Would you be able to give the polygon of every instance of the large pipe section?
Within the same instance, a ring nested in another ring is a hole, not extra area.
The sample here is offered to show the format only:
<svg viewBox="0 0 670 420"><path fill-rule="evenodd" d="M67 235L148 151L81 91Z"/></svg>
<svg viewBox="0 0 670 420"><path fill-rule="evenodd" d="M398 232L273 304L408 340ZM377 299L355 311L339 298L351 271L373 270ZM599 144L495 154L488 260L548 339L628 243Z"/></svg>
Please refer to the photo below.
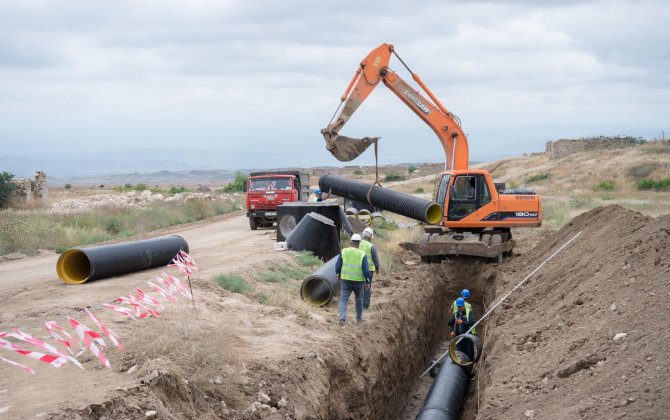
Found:
<svg viewBox="0 0 670 420"><path fill-rule="evenodd" d="M58 276L65 284L80 284L93 280L126 274L169 264L181 250L188 252L189 246L183 238L177 235L172 235L158 238L81 248L73 248L62 253L57 262L56 269Z"/></svg>
<svg viewBox="0 0 670 420"><path fill-rule="evenodd" d="M337 228L333 220L315 212L310 212L302 218L286 239L287 248L298 251L310 251L323 260L328 260L339 254L340 250L338 233Z"/></svg>
<svg viewBox="0 0 670 420"><path fill-rule="evenodd" d="M466 368L455 363L450 358L446 358L439 368L434 378L433 383L425 399L422 407L416 417L416 420L454 420L458 418L462 401L467 389L469 378L469 373ZM467 359L467 355L460 353L459 357L463 360Z"/></svg>
<svg viewBox="0 0 670 420"><path fill-rule="evenodd" d="M376 186L367 184L341 176L330 174L325 174L319 180L319 186L322 191L327 192L343 197L365 202L368 202L374 206L421 221L432 224L436 224L442 220L443 214L442 206L434 202L406 194Z"/></svg>
<svg viewBox="0 0 670 420"><path fill-rule="evenodd" d="M300 288L301 298L306 302L315 306L324 306L329 304L333 297L337 294L340 289L340 282L337 276L335 269L338 256L335 256L304 280Z"/></svg>

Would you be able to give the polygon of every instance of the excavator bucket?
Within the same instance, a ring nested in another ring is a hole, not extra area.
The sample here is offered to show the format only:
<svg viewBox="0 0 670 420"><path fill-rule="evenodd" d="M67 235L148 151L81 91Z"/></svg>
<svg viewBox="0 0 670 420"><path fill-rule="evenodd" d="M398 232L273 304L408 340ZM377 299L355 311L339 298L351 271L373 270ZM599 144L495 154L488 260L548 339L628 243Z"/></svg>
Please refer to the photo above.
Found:
<svg viewBox="0 0 670 420"><path fill-rule="evenodd" d="M342 161L350 161L356 158L360 155L371 145L377 141L380 137L366 137L359 139L342 136L333 133L323 132L324 138L326 142L326 147L337 160Z"/></svg>

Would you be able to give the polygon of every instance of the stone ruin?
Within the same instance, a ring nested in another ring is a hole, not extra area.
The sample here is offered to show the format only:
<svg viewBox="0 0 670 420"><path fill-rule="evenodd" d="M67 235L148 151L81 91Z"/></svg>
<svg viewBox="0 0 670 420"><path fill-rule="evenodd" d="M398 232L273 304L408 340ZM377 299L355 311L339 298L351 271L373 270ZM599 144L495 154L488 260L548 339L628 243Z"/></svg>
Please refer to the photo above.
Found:
<svg viewBox="0 0 670 420"><path fill-rule="evenodd" d="M545 153L553 159L560 158L572 154L589 150L601 149L611 147L633 146L640 143L640 139L629 136L616 136L612 137L601 136L597 137L591 137L576 139L562 139L547 142Z"/></svg>
<svg viewBox="0 0 670 420"><path fill-rule="evenodd" d="M27 178L13 179L9 181L16 185L13 195L20 198L24 198L27 202L33 199L40 199L44 200L48 198L48 191L47 178L45 173L41 171L37 171L34 179Z"/></svg>

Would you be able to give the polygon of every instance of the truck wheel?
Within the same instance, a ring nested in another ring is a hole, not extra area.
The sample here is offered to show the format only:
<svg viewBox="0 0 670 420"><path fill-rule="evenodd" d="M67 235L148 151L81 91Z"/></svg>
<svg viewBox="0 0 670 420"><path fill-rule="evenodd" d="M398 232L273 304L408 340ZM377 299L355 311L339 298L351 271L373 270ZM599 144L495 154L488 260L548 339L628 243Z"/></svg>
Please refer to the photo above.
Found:
<svg viewBox="0 0 670 420"><path fill-rule="evenodd" d="M257 230L257 219L253 217L249 217L249 222L251 230Z"/></svg>

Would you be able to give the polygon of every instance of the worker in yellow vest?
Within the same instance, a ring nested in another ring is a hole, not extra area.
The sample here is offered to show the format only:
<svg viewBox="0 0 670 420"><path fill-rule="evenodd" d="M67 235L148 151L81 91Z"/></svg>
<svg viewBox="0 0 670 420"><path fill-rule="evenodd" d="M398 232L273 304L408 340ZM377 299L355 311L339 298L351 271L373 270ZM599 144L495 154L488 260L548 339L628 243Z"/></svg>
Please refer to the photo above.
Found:
<svg viewBox="0 0 670 420"><path fill-rule="evenodd" d="M471 304L466 300L469 299L471 294L470 293L468 289L463 289L461 293L461 299L462 297L465 301L465 306L467 309L471 309ZM456 301L454 301L453 306L453 312L455 316L458 311Z"/></svg>
<svg viewBox="0 0 670 420"><path fill-rule="evenodd" d="M353 234L351 238L351 246L342 250L336 263L336 273L341 284L341 293L339 307L339 325L341 326L345 324L348 301L352 291L355 296L356 317L357 323L363 322L363 297L364 289L370 288L370 273L368 267L368 263L365 251L359 248L362 239L359 234Z"/></svg>
<svg viewBox="0 0 670 420"><path fill-rule="evenodd" d="M374 235L373 229L370 227L366 227L362 233L362 240L359 248L364 250L366 254L370 273L370 287L364 290L363 305L364 309L369 309L371 297L372 285L372 281L375 273L379 273L380 266L377 248L371 241Z"/></svg>
<svg viewBox="0 0 670 420"><path fill-rule="evenodd" d="M475 324L475 318L471 307L466 307L466 302L461 296L456 300L457 312L452 317L448 324L452 329L450 336L455 337L464 334L469 331L471 327ZM473 342L467 339L463 339L458 342L456 349L464 353L472 360L474 351ZM474 331L470 331L469 334L474 334Z"/></svg>

